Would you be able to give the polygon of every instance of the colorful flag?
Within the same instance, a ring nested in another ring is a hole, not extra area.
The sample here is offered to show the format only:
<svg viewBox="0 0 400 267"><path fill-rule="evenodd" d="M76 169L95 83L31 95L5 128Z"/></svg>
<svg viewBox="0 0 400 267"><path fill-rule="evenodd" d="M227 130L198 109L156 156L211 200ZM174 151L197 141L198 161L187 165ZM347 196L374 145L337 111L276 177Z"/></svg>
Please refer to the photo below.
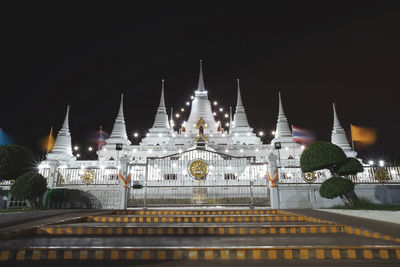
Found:
<svg viewBox="0 0 400 267"><path fill-rule="evenodd" d="M102 130L102 126L100 126L98 141L97 144L98 142L98 150L99 152L106 143L106 141L104 141L108 138L108 134L106 133Z"/></svg>
<svg viewBox="0 0 400 267"><path fill-rule="evenodd" d="M375 143L377 139L377 134L376 129L370 128L362 127L351 125L351 130L352 140L358 142L362 143L366 145L370 145Z"/></svg>
<svg viewBox="0 0 400 267"><path fill-rule="evenodd" d="M311 143L315 141L315 135L313 131L308 130L297 127L296 127L292 125L292 131L294 139L295 142L306 145Z"/></svg>
<svg viewBox="0 0 400 267"><path fill-rule="evenodd" d="M12 142L12 138L9 136L0 128L0 145L6 145L14 143Z"/></svg>
<svg viewBox="0 0 400 267"><path fill-rule="evenodd" d="M54 127L51 127L49 135L40 139L40 146L42 151L46 151L46 153L48 153L52 150L55 143L55 140L52 134L53 128Z"/></svg>

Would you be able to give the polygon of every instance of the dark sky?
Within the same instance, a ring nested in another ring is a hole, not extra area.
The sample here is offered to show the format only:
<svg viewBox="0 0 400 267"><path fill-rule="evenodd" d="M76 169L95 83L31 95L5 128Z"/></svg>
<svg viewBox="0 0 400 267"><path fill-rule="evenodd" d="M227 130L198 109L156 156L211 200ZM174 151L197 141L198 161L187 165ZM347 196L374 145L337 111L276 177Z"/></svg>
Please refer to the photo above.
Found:
<svg viewBox="0 0 400 267"><path fill-rule="evenodd" d="M275 127L278 106L277 91L282 92L286 114L291 124L314 130L320 140L330 140L333 119L331 103L336 100L339 118L348 133L350 123L378 128L379 139L376 145L360 150L362 157L391 157L400 153L399 123L400 23L400 6L394 2L377 1L373 4L349 1L342 2L270 1L261 6L251 4L235 5L228 1L223 5L207 5L201 1L194 5L161 5L155 2L147 6L93 6L87 9L80 6L17 6L5 8L1 33L3 73L1 83L0 126L20 144L38 152L37 141L49 132L51 125L58 131L63 121L67 103L71 105L70 125L74 144L89 145L94 132L102 125L104 130L110 132L118 109L120 93L125 93L125 112L128 134L131 138L134 131L144 131L152 125L159 99L160 79L166 78L166 101L168 107L181 108L197 86L199 59L203 59L205 82L210 98L218 100L225 107L236 106L236 78L241 78L242 96L251 126L258 130L269 131Z"/></svg>

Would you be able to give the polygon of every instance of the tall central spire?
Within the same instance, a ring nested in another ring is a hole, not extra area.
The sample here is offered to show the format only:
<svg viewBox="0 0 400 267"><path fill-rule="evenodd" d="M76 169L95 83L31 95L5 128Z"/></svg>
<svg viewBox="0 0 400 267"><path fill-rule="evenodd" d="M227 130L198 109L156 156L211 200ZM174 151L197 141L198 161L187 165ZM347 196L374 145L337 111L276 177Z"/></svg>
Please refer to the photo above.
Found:
<svg viewBox="0 0 400 267"><path fill-rule="evenodd" d="M211 104L208 98L208 93L205 89L203 77L202 64L202 60L200 60L200 66L198 87L195 91L194 99L193 99L191 107L191 111L188 120L186 124L187 125L186 129L188 132L199 133L195 126L201 118L204 120L207 125L205 132L208 133L213 132L217 132L218 127L212 112Z"/></svg>
<svg viewBox="0 0 400 267"><path fill-rule="evenodd" d="M199 74L198 89L196 90L201 91L205 91L204 81L203 77L202 64L202 60L200 60L200 69Z"/></svg>

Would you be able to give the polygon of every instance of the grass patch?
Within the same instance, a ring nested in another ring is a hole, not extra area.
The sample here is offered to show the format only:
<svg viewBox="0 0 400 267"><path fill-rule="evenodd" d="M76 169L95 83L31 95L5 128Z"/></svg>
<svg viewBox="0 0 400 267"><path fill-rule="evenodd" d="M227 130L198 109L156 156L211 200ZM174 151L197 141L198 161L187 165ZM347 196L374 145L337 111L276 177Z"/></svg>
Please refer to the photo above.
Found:
<svg viewBox="0 0 400 267"><path fill-rule="evenodd" d="M16 212L20 212L33 211L33 209L25 208L12 208L8 209L0 209L0 213Z"/></svg>
<svg viewBox="0 0 400 267"><path fill-rule="evenodd" d="M377 204L365 199L361 199L358 201L353 205L336 205L329 208L332 209L338 209L357 210L379 210L396 211L400 211L400 205L398 204Z"/></svg>

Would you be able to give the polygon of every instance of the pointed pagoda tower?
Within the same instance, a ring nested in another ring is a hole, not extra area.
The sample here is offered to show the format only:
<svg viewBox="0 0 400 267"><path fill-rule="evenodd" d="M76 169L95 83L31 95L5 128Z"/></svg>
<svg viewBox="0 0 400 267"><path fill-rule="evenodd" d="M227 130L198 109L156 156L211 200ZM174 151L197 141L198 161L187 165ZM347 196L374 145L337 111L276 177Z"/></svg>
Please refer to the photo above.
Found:
<svg viewBox="0 0 400 267"><path fill-rule="evenodd" d="M274 142L274 140L282 142L292 142L293 140L293 136L290 130L290 129L287 118L284 112L282 103L281 94L279 91L279 108L277 124L275 133L275 137L273 140Z"/></svg>
<svg viewBox="0 0 400 267"><path fill-rule="evenodd" d="M116 119L114 124L112 132L110 136L106 141L106 144L115 146L117 144L122 144L125 146L129 146L131 143L128 138L126 131L126 127L124 118L123 107L123 94L121 94L121 99L119 111Z"/></svg>
<svg viewBox="0 0 400 267"><path fill-rule="evenodd" d="M233 125L231 129L230 136L234 143L247 144L257 144L261 143L260 139L253 133L253 128L250 127L242 100L240 88L240 81L241 80L237 79L237 104L235 112L234 117Z"/></svg>
<svg viewBox="0 0 400 267"><path fill-rule="evenodd" d="M186 124L186 132L194 134L198 134L198 129L196 129L197 123L202 119L204 120L207 126L204 130L204 132L207 136L208 133L217 133L218 126L214 118L212 111L211 104L208 98L208 93L205 89L203 75L202 64L202 60L200 60L200 68L198 86L197 91L196 89L194 98L192 102L191 111L188 120Z"/></svg>
<svg viewBox="0 0 400 267"><path fill-rule="evenodd" d="M55 160L66 161L75 160L75 156L74 158L72 151L71 136L69 129L69 114L70 106L67 106L67 109L65 119L63 124L56 138L56 140L54 146L52 150L47 156L47 160Z"/></svg>
<svg viewBox="0 0 400 267"><path fill-rule="evenodd" d="M341 147L348 157L355 157L357 154L351 147L346 136L346 134L342 126L341 125L337 115L335 103L333 103L333 115L334 119L333 124L333 128L331 138L331 143L332 143L340 147Z"/></svg>
<svg viewBox="0 0 400 267"><path fill-rule="evenodd" d="M164 79L162 79L160 101L152 128L149 129L149 133L147 135L142 141L143 144L150 145L160 145L164 144L165 145L170 142L171 128L166 110L165 100L164 93Z"/></svg>

